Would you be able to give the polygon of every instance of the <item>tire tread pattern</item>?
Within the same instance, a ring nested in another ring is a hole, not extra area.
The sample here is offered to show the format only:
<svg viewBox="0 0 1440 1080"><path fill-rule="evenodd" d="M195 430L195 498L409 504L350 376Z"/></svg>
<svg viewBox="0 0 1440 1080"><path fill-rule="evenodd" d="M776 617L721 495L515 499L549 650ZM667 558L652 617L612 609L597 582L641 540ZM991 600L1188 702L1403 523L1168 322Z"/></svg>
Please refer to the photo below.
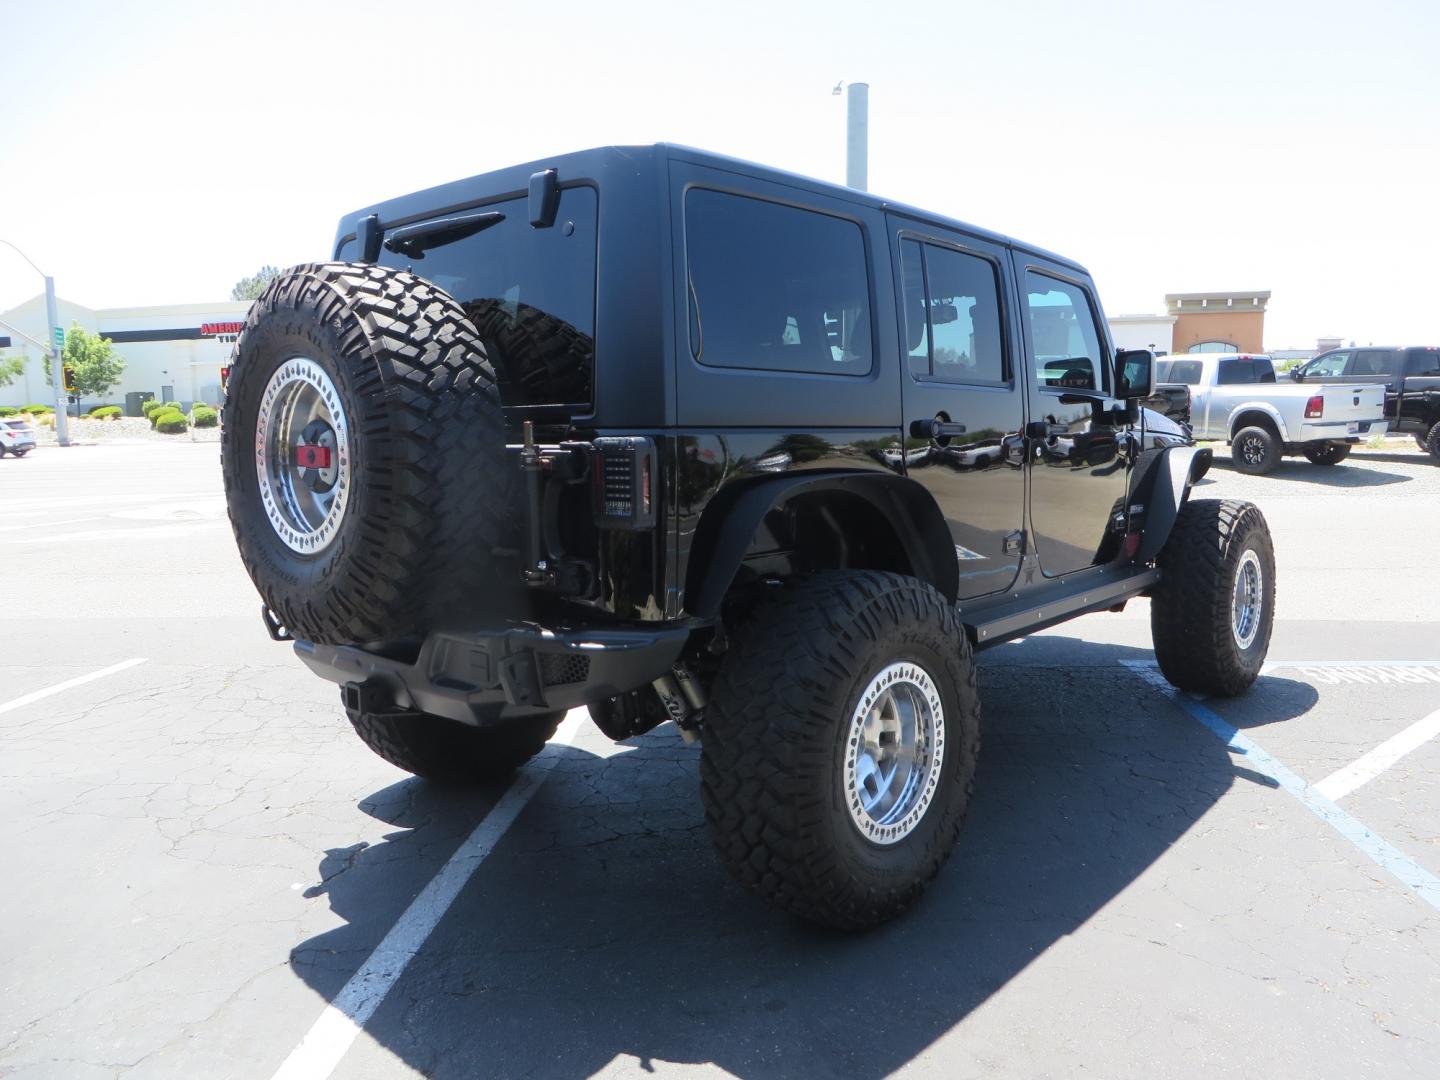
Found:
<svg viewBox="0 0 1440 1080"><path fill-rule="evenodd" d="M243 497L241 469L253 471L254 416L231 414L222 430L222 457L231 520L243 562L266 603L297 638L333 645L394 640L430 629L429 624L496 583L490 553L500 547L510 525L510 479L502 466L505 434L493 370L480 339L457 302L433 284L406 272L369 264L325 263L296 266L275 279L251 308L232 360L231 400L250 366L262 359L249 347L261 327L279 313L298 313L331 330L355 398L346 402L353 438L367 440L366 468L352 480L369 491L368 510L349 537L337 538L331 570L320 584L290 581L250 531L271 528L257 504Z"/></svg>
<svg viewBox="0 0 1440 1080"><path fill-rule="evenodd" d="M1181 690L1233 697L1252 686L1265 655L1273 625L1275 585L1273 549L1265 519L1256 505L1238 500L1191 500L1183 506L1157 562L1163 575L1151 599L1152 636L1157 663L1167 680ZM1255 534L1265 578L1263 623L1251 649L1242 654L1232 632L1230 607L1235 566L1249 538Z"/></svg>
<svg viewBox="0 0 1440 1080"><path fill-rule="evenodd" d="M973 786L974 765L979 749L978 694L969 643L954 608L929 585L902 575L865 571L843 571L815 575L762 600L736 632L714 686L702 731L701 786L706 818L721 858L743 885L769 903L809 921L842 929L858 929L878 924L911 906L938 872L956 842ZM848 813L819 780L835 745L835 727L850 718L836 715L867 646L913 631L919 625L954 648L946 670L933 674L952 683L963 715L948 727L947 754L959 754L963 791L957 800L938 793L930 811L944 814L916 872L876 888L848 873L836 849L823 842L822 816Z"/></svg>
<svg viewBox="0 0 1440 1080"><path fill-rule="evenodd" d="M555 732L564 713L545 714L490 727L472 727L448 719L414 711L398 710L380 713L361 713L347 709L347 716L362 741L381 758L410 773L435 782L449 784L471 784L503 779L541 751Z"/></svg>

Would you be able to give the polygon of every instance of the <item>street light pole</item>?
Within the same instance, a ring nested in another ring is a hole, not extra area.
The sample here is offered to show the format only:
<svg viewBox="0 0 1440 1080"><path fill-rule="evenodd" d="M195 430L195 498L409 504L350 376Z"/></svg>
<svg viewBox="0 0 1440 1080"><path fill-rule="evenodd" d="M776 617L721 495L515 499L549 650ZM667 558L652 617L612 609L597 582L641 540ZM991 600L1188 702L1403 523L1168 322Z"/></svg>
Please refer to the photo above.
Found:
<svg viewBox="0 0 1440 1080"><path fill-rule="evenodd" d="M51 334L51 366L56 398L55 414L57 442L62 447L70 446L68 426L68 400L63 373L63 357L59 339L60 326L58 316L53 277L45 275L47 317Z"/></svg>
<svg viewBox="0 0 1440 1080"><path fill-rule="evenodd" d="M868 177L868 83L852 83L847 85L847 159L846 182L849 187L867 191Z"/></svg>

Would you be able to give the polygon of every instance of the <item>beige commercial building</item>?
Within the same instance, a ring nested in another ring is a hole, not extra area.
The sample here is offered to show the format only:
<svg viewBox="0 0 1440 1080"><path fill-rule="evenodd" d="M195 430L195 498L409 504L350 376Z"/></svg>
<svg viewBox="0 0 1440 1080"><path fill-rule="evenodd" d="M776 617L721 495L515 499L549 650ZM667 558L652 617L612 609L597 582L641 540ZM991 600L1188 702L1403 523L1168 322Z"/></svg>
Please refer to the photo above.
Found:
<svg viewBox="0 0 1440 1080"><path fill-rule="evenodd" d="M1187 293L1166 294L1167 314L1174 318L1170 352L1175 353L1198 352L1236 352L1259 353L1264 351L1264 314L1271 293L1267 291Z"/></svg>

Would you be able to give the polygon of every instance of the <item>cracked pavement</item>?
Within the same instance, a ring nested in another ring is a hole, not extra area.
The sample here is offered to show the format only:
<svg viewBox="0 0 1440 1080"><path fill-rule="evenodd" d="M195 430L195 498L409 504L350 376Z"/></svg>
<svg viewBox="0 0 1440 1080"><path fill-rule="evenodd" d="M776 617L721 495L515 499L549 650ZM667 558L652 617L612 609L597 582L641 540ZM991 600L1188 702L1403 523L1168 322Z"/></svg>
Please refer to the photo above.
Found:
<svg viewBox="0 0 1440 1080"><path fill-rule="evenodd" d="M423 945L333 1075L340 1077L924 1076L1433 1078L1440 1067L1440 916L1121 663L1148 660L1148 615L1142 602L982 654L983 748L972 811L958 850L924 902L900 921L862 937L819 932L767 912L731 883L712 855L696 793L696 753L667 726L617 747L587 724L571 747L553 747L550 776ZM334 690L265 636L222 515L214 447L152 445L49 451L0 463L6 510L36 530L0 534L0 590L24 616L0 657L0 703L135 656L147 662L0 715L0 846L8 867L0 893L0 1077L268 1077L505 789L441 790L410 779L368 752L348 728ZM1440 471L1417 455L1358 455L1325 476L1241 478L1219 464L1200 494L1254 498L1275 529L1280 585L1273 659L1440 660L1432 538L1440 532ZM1297 667L1277 667L1244 699L1206 704L1313 784L1440 706L1440 682L1334 682ZM1440 744L1427 743L1342 801L1343 807L1432 873L1440 875Z"/></svg>

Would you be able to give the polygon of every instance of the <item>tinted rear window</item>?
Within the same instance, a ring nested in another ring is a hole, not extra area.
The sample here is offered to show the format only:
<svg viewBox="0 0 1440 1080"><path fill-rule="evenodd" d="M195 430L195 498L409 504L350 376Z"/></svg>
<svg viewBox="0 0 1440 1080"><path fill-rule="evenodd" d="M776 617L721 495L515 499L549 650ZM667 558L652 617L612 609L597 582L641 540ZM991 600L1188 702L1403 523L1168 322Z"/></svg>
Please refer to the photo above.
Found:
<svg viewBox="0 0 1440 1080"><path fill-rule="evenodd" d="M1157 363L1157 382L1178 383L1193 386L1200 384L1203 367L1202 362L1189 360L1162 360Z"/></svg>
<svg viewBox="0 0 1440 1080"><path fill-rule="evenodd" d="M380 264L409 269L440 286L459 301L479 330L496 365L503 399L506 405L590 405L593 377L598 199L593 187L563 189L555 226L536 229L529 224L528 200L523 197L483 207L504 215L500 222L461 240L426 250L419 259L382 249Z"/></svg>
<svg viewBox="0 0 1440 1080"><path fill-rule="evenodd" d="M1217 374L1217 384L1223 385L1234 384L1269 383L1276 381L1273 367L1268 357L1232 357L1220 359Z"/></svg>
<svg viewBox="0 0 1440 1080"><path fill-rule="evenodd" d="M872 370L872 342L868 276L863 234L856 222L758 199L695 188L685 196L685 239L688 270L691 350L700 363L709 366L859 376Z"/></svg>

